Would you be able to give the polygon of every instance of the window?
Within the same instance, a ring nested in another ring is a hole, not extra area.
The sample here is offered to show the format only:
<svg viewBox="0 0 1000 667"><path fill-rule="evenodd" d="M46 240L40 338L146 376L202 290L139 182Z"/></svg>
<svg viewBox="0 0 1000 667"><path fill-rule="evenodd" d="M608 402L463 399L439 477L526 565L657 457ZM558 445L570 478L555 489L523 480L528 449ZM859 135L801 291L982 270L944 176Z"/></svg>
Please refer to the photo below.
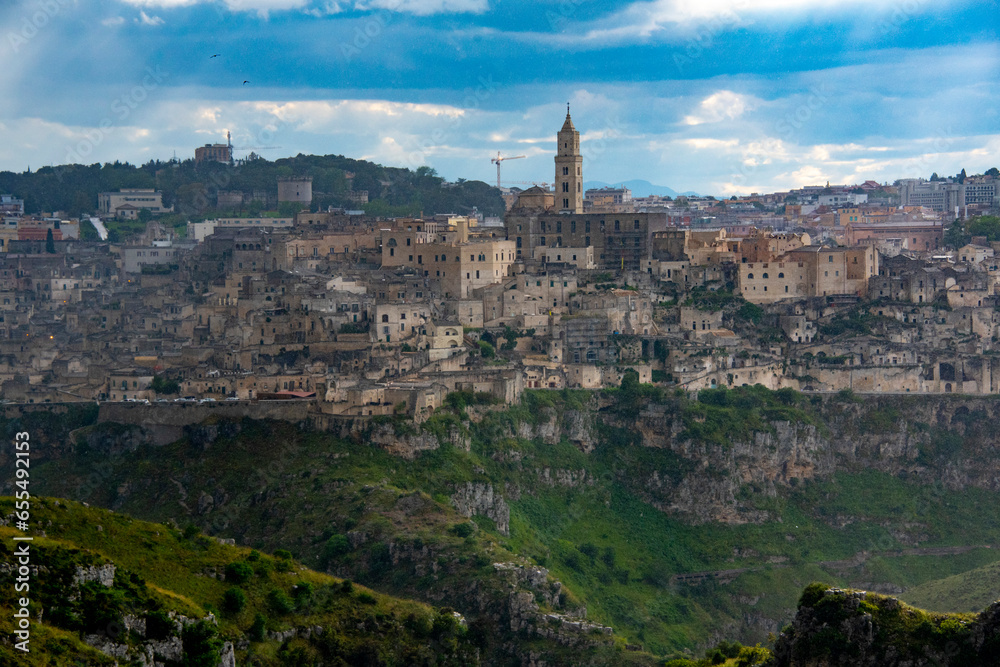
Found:
<svg viewBox="0 0 1000 667"><path fill-rule="evenodd" d="M591 224L589 220L585 222L585 232L590 234L591 230ZM588 240L588 244L589 246L589 242Z"/></svg>
<svg viewBox="0 0 1000 667"><path fill-rule="evenodd" d="M563 207L564 209L568 209L569 207L569 200L565 198L563 200Z"/></svg>
<svg viewBox="0 0 1000 667"><path fill-rule="evenodd" d="M615 231L620 231L620 221L616 220L615 219L614 227Z"/></svg>
<svg viewBox="0 0 1000 667"><path fill-rule="evenodd" d="M545 238L544 236L540 238L540 245L542 245L542 246L546 245L546 236Z"/></svg>
<svg viewBox="0 0 1000 667"><path fill-rule="evenodd" d="M571 221L570 225L571 229L571 233L575 233L576 231L576 221Z"/></svg>
<svg viewBox="0 0 1000 667"><path fill-rule="evenodd" d="M569 190L569 185L567 182L563 182L562 185L562 191L564 192L568 192Z"/></svg>
<svg viewBox="0 0 1000 667"><path fill-rule="evenodd" d="M639 220L635 220L634 223L634 230L640 230L640 222Z"/></svg>
<svg viewBox="0 0 1000 667"><path fill-rule="evenodd" d="M556 226L556 232L561 234L562 230L562 223L561 221L557 221Z"/></svg>
<svg viewBox="0 0 1000 667"><path fill-rule="evenodd" d="M406 245L409 246L411 245L411 240L412 239L408 238L406 240Z"/></svg>
<svg viewBox="0 0 1000 667"><path fill-rule="evenodd" d="M779 272L778 276L779 278L783 278L785 277L783 272Z"/></svg>
<svg viewBox="0 0 1000 667"><path fill-rule="evenodd" d="M564 166L563 169L563 175L568 175L569 173L569 168Z"/></svg>
<svg viewBox="0 0 1000 667"><path fill-rule="evenodd" d="M768 272L767 274L766 272L762 274L762 278L764 279L768 279L769 277Z"/></svg>

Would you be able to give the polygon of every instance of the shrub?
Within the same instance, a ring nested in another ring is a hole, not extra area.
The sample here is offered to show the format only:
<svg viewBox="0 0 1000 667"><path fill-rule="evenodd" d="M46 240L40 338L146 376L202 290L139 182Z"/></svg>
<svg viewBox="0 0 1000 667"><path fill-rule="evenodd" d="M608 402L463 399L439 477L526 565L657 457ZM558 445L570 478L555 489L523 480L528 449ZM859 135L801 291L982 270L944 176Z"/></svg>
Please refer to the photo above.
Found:
<svg viewBox="0 0 1000 667"><path fill-rule="evenodd" d="M184 652L184 667L216 667L219 662L219 654L224 641L219 637L217 627L205 621L199 621L185 627L183 633L182 640Z"/></svg>
<svg viewBox="0 0 1000 667"><path fill-rule="evenodd" d="M353 584L351 580L345 579L341 584L340 588L342 592L346 594L350 594L353 590Z"/></svg>
<svg viewBox="0 0 1000 667"><path fill-rule="evenodd" d="M228 564L225 569L225 577L226 581L230 581L237 584L242 584L248 582L253 575L253 568L247 562L241 561L236 561Z"/></svg>
<svg viewBox="0 0 1000 667"><path fill-rule="evenodd" d="M146 615L146 638L160 641L164 640L173 635L175 628L174 622L170 618L167 613L161 610L157 610L151 612Z"/></svg>
<svg viewBox="0 0 1000 667"><path fill-rule="evenodd" d="M258 612L255 616L253 623L249 629L248 634L251 641L263 641L265 636L266 622L266 617L262 614Z"/></svg>
<svg viewBox="0 0 1000 667"><path fill-rule="evenodd" d="M825 592L830 588L827 584L819 582L813 582L806 587L800 597L798 604L798 608L807 607L813 607L825 596Z"/></svg>
<svg viewBox="0 0 1000 667"><path fill-rule="evenodd" d="M226 612L230 614L239 614L246 607L246 597L242 590L236 587L230 587L224 594L221 608Z"/></svg>
<svg viewBox="0 0 1000 667"><path fill-rule="evenodd" d="M457 537L465 538L471 536L475 531L476 527L473 522L467 522L455 525L450 529Z"/></svg>
<svg viewBox="0 0 1000 667"><path fill-rule="evenodd" d="M324 547L324 556L327 562L343 555L350 551L350 544L346 536L339 534L335 534L328 539Z"/></svg>
<svg viewBox="0 0 1000 667"><path fill-rule="evenodd" d="M274 551L274 556L279 559L285 560L289 560L293 558L292 553L286 550L281 549Z"/></svg>
<svg viewBox="0 0 1000 667"><path fill-rule="evenodd" d="M267 598L269 608L279 615L283 615L291 613L294 609L294 605L289 597L283 590L275 588L270 591Z"/></svg>
<svg viewBox="0 0 1000 667"><path fill-rule="evenodd" d="M361 592L357 595L357 599L361 604L375 605L377 602L376 598L371 594L367 592Z"/></svg>

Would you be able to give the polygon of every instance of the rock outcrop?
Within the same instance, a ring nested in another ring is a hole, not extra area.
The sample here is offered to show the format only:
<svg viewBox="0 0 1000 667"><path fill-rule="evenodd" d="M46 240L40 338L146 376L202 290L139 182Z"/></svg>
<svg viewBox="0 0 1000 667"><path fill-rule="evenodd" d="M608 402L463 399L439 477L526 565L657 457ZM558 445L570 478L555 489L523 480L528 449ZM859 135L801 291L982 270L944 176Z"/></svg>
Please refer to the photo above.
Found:
<svg viewBox="0 0 1000 667"><path fill-rule="evenodd" d="M911 607L893 598L864 591L829 589L817 583L806 588L793 623L777 638L771 667L957 667L1000 664L1000 602L994 604L972 621L961 615L932 614Z"/></svg>
<svg viewBox="0 0 1000 667"><path fill-rule="evenodd" d="M510 508L500 494L496 492L491 484L483 483L468 482L460 485L450 499L458 512L469 518L475 515L485 516L493 520L498 531L505 536L509 535Z"/></svg>

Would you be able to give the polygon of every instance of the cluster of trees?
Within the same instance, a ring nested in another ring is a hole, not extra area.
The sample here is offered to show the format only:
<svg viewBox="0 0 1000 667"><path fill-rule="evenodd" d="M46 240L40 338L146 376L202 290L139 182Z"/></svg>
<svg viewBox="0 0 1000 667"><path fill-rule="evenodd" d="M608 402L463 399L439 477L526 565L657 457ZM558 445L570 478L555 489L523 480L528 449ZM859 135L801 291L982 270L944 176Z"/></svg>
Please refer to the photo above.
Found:
<svg viewBox="0 0 1000 667"><path fill-rule="evenodd" d="M367 190L369 198L365 211L373 215L407 215L445 213L468 214L475 208L487 215L503 215L504 203L498 190L483 182L460 179L457 183L448 183L429 167L421 167L416 170L389 167L336 155L299 155L270 162L264 159L249 160L236 165L217 163L195 164L193 160L163 162L156 159L137 167L126 162L48 167L24 173L0 172L0 192L14 194L24 200L27 213L62 211L73 217L96 210L98 193L126 188L154 188L162 191L164 205L171 206L185 219L219 213L258 215L266 208L260 201L249 202L234 210L218 211L213 207L219 190L236 190L248 193L259 191L275 195L278 177L299 176L313 178L313 207L339 206L357 208L348 196L351 191ZM287 206L280 213L291 215L297 206Z"/></svg>
<svg viewBox="0 0 1000 667"><path fill-rule="evenodd" d="M941 177L935 172L930 176L929 181L934 182L947 180L949 178L960 184L964 182L968 176L965 169L963 168L960 173L952 177ZM987 170L983 175L988 176L995 178L1000 178L1000 169L994 167Z"/></svg>
<svg viewBox="0 0 1000 667"><path fill-rule="evenodd" d="M1000 241L1000 216L981 216L967 221L957 220L949 227L944 236L944 244L955 249L959 248L969 243L973 237L985 237L987 243Z"/></svg>

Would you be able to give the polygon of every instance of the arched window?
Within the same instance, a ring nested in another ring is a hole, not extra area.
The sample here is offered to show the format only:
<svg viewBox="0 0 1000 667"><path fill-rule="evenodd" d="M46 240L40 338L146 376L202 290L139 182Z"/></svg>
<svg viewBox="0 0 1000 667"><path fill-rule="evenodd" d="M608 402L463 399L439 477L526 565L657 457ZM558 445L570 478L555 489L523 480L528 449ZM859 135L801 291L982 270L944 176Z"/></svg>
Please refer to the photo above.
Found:
<svg viewBox="0 0 1000 667"><path fill-rule="evenodd" d="M389 317L387 314L383 314L382 317L382 322L385 323L389 322Z"/></svg>
<svg viewBox="0 0 1000 667"><path fill-rule="evenodd" d="M779 278L783 278L785 277L783 272L779 272L778 276Z"/></svg>
<svg viewBox="0 0 1000 667"><path fill-rule="evenodd" d="M764 279L768 279L769 277L768 272L767 274L766 272L762 274L762 278Z"/></svg>
<svg viewBox="0 0 1000 667"><path fill-rule="evenodd" d="M754 277L753 273L748 273L747 278L749 279L753 279Z"/></svg>

